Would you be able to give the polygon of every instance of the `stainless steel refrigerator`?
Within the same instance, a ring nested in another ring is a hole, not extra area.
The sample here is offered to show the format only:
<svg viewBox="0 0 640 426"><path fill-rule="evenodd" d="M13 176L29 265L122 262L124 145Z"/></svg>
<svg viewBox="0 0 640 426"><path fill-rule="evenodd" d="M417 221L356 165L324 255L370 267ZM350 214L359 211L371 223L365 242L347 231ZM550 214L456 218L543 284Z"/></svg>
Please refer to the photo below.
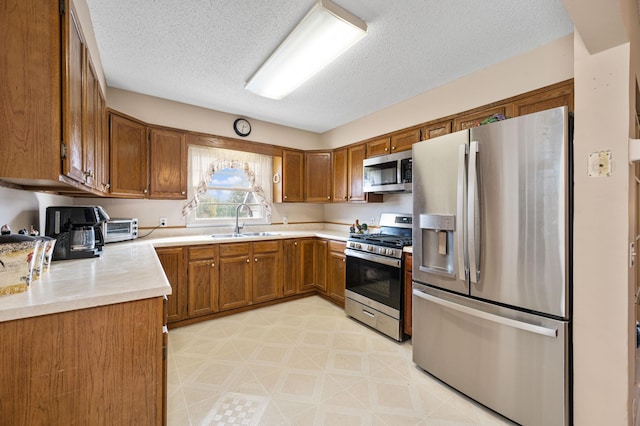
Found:
<svg viewBox="0 0 640 426"><path fill-rule="evenodd" d="M413 361L421 368L456 389L517 423L528 425L562 425L570 423L571 325L571 146L568 111L562 107L496 122L420 142L413 146L413 309L412 328Z"/></svg>

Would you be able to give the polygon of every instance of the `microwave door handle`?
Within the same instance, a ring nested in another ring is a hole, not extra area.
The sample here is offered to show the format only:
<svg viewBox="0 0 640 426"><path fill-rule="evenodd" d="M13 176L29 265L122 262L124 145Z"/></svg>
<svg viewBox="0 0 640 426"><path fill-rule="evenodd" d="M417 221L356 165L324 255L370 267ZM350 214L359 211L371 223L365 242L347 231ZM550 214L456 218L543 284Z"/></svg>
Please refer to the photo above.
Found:
<svg viewBox="0 0 640 426"><path fill-rule="evenodd" d="M467 143L459 145L458 162L457 189L457 202L455 228L456 235L455 246L456 260L459 280L466 280L468 271L466 267L464 246L465 234L465 223L464 219L465 203L465 199L464 194L466 193L467 185L465 173L465 165L467 150Z"/></svg>
<svg viewBox="0 0 640 426"><path fill-rule="evenodd" d="M479 249L480 237L478 234L476 215L479 214L479 195L478 198L478 206L476 203L476 195L478 191L478 179L477 166L478 142L473 140L470 144L469 160L468 167L469 185L467 195L467 223L469 259L470 281L477 284L480 280L479 260L480 248Z"/></svg>

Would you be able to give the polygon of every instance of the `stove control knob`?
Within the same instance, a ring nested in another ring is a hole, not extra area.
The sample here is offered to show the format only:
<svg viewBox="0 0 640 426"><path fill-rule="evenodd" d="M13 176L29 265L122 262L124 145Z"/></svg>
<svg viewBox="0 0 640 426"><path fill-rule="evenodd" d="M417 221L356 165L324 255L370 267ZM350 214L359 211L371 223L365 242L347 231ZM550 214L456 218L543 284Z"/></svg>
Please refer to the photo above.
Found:
<svg viewBox="0 0 640 426"><path fill-rule="evenodd" d="M367 250L371 252L375 251L375 246L369 246L368 245Z"/></svg>

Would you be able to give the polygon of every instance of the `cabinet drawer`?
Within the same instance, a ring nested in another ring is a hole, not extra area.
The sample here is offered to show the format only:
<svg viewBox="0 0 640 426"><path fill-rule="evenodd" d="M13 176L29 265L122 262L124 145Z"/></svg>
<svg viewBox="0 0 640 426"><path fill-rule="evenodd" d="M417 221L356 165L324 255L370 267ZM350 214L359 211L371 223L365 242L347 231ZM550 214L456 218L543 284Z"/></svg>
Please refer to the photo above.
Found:
<svg viewBox="0 0 640 426"><path fill-rule="evenodd" d="M329 241L329 250L333 252L339 252L343 253L346 247L346 243L338 241Z"/></svg>
<svg viewBox="0 0 640 426"><path fill-rule="evenodd" d="M217 246L213 245L208 246L189 247L188 254L189 260L199 260L210 259L216 257L217 253Z"/></svg>
<svg viewBox="0 0 640 426"><path fill-rule="evenodd" d="M229 244L224 244L220 245L220 257L227 256L248 255L249 251L250 243L231 243Z"/></svg>
<svg viewBox="0 0 640 426"><path fill-rule="evenodd" d="M280 241L259 241L253 243L253 249L254 253L265 252L272 252L279 251L280 247Z"/></svg>

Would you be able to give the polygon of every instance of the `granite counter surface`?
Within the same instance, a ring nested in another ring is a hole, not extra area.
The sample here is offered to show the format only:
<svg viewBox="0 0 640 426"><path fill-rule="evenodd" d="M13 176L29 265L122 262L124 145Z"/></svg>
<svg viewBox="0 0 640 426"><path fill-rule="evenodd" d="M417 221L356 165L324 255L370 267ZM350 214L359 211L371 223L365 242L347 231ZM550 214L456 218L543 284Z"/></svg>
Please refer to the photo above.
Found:
<svg viewBox="0 0 640 426"><path fill-rule="evenodd" d="M137 300L171 294L171 288L153 247L165 247L186 245L209 244L277 239L316 237L344 241L348 238L347 234L329 230L305 231L281 232L277 235L230 238L214 238L209 235L175 237L151 239L145 238L130 242L107 244L102 255L96 258L59 261L52 262L51 267L23 293L0 296L0 322Z"/></svg>

